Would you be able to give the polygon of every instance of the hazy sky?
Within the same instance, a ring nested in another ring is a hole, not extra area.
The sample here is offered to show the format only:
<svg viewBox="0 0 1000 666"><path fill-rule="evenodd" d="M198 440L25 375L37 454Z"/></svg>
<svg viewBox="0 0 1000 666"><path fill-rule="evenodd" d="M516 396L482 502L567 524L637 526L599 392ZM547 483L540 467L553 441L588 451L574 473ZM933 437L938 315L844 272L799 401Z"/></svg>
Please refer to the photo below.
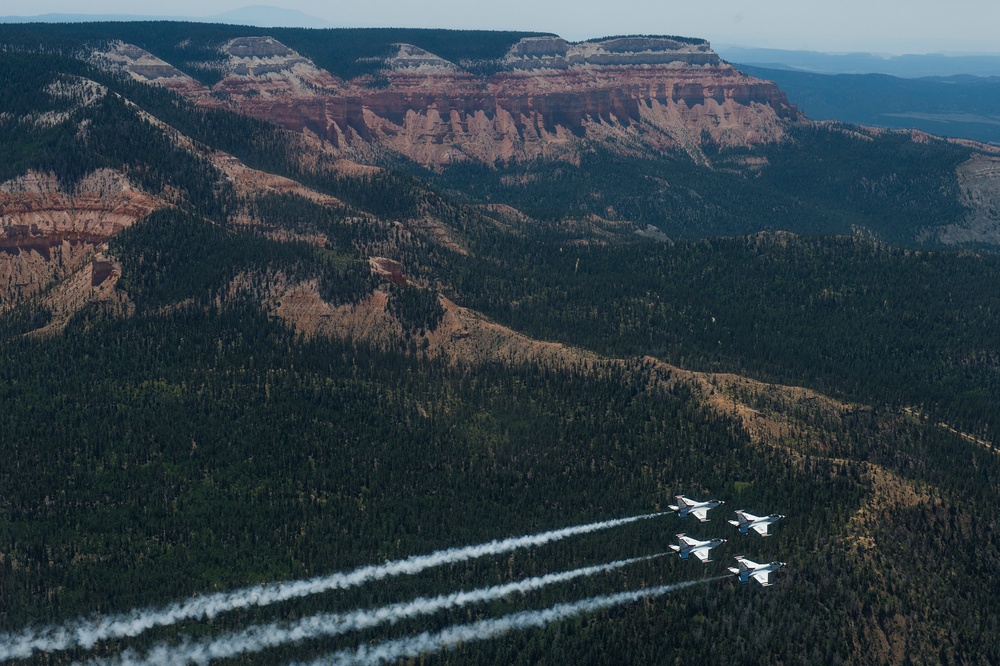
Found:
<svg viewBox="0 0 1000 666"><path fill-rule="evenodd" d="M970 51L1000 53L1000 0L559 0L497 0L489 3L476 0L263 0L37 0L0 0L0 16L57 13L116 13L205 16L254 4L263 4L301 11L340 26L391 26L535 30L553 32L572 40L609 35L638 33L675 34L708 38L711 42L778 48L838 51L860 50L889 53L913 53Z"/></svg>

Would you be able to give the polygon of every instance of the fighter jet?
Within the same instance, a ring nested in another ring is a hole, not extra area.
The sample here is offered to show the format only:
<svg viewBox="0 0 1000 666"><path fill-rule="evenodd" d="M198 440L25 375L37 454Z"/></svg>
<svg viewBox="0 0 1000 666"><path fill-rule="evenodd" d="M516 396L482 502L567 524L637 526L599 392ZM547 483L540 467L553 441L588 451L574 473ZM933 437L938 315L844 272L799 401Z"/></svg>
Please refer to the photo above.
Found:
<svg viewBox="0 0 1000 666"><path fill-rule="evenodd" d="M711 500L703 502L694 501L681 495L675 496L678 505L669 505L670 509L679 513L679 517L683 519L690 513L694 515L699 521L704 522L708 521L707 514L709 510L725 503L724 501L718 500Z"/></svg>
<svg viewBox="0 0 1000 666"><path fill-rule="evenodd" d="M729 571L738 576L741 583L748 584L751 577L757 580L761 585L765 587L770 585L768 578L770 573L785 565L785 562L772 562L769 564L759 564L740 556L736 556L738 568L726 567Z"/></svg>
<svg viewBox="0 0 1000 666"><path fill-rule="evenodd" d="M690 554L694 554L697 558L703 562L711 562L709 558L711 549L726 542L726 539L714 539L707 541L701 541L688 537L684 533L676 535L680 545L670 545L670 548L679 553L682 560L687 560Z"/></svg>
<svg viewBox="0 0 1000 666"><path fill-rule="evenodd" d="M773 523L785 517L784 515L774 514L764 517L759 517L742 510L738 510L734 512L739 520L728 520L729 523L739 528L741 534L748 534L748 529L751 528L763 536L768 536L768 526Z"/></svg>

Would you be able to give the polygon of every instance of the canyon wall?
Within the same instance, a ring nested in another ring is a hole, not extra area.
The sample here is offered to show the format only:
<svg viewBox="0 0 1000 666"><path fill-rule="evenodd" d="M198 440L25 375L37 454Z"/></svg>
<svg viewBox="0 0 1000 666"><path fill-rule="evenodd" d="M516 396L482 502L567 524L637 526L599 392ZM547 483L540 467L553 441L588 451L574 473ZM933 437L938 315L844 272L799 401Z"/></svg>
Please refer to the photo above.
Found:
<svg viewBox="0 0 1000 666"><path fill-rule="evenodd" d="M746 76L720 59L704 41L646 37L620 38L574 44L556 37L526 38L515 44L487 75L478 75L411 44L398 44L380 63L379 73L345 81L317 67L311 60L270 37L243 37L222 45L224 78L210 89L184 78L167 64L124 44L109 58L138 79L169 86L200 105L221 106L325 139L349 153L368 154L386 148L432 167L459 161L507 162L547 157L571 158L587 140L605 138L610 131L627 133L630 145L657 151L681 150L694 155L706 139L725 146L749 146L781 139L786 125L802 118L774 83Z"/></svg>

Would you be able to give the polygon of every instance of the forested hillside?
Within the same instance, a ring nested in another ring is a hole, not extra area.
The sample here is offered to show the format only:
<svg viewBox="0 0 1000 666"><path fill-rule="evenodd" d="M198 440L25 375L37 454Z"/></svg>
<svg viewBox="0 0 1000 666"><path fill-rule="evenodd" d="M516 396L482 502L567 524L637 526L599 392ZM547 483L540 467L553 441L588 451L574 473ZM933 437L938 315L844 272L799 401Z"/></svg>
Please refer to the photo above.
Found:
<svg viewBox="0 0 1000 666"><path fill-rule="evenodd" d="M456 63L465 63L473 72L482 73L490 72L491 62L500 59L513 44L523 37L541 35L529 32L428 29L341 29L317 30L294 28L259 28L244 26L157 21L59 24L0 24L0 40L17 50L58 52L66 55L78 53L82 47L103 45L118 40L137 45L168 62L174 62L209 86L221 79L219 46L233 38L251 36L271 36L313 59L318 65L345 79L376 72L393 45L403 42L416 45Z"/></svg>
<svg viewBox="0 0 1000 666"><path fill-rule="evenodd" d="M962 224L969 210L956 169L978 154L976 147L837 125L791 127L783 140L752 149L711 145L698 157L592 143L579 160L460 164L434 171L386 150L366 165L339 153L331 143L222 109L199 108L166 90L76 59L75 48L86 41L128 38L168 60L211 63L217 41L248 33L232 26L3 26L0 58L0 658L19 663L307 663L346 650L361 663L378 663L389 641L468 631L454 650L416 649L421 663L995 663L1000 661L1000 258L980 243L957 250L931 244L926 228ZM521 36L440 31L285 31L279 38L349 77L366 57L403 38L462 62L478 77ZM784 562L767 586L742 585L726 570L735 557ZM710 562L682 561L667 548L678 534L725 539ZM742 535L725 521L737 510L784 514L769 536ZM502 540L641 515L642 519L500 551ZM676 494L725 500L709 522L666 511ZM525 627L482 640L462 627L542 611ZM651 595L548 618L556 605L645 590ZM435 552L436 565L398 574L406 559ZM280 596L341 572L352 582ZM535 580L548 574L614 563L570 578ZM443 611L422 616L399 605L437 603ZM210 612L181 613L186 604L221 604ZM382 573L351 579L353 569L383 565ZM525 590L496 593L495 586L530 581ZM476 602L452 593L489 588ZM478 557L457 558L454 550L476 545Z"/></svg>
<svg viewBox="0 0 1000 666"><path fill-rule="evenodd" d="M874 137L842 127L813 126L792 130L786 141L756 151L710 148L711 166L693 164L687 155L624 156L602 146L584 154L579 165L548 161L502 167L459 165L427 177L460 195L513 206L543 221L596 218L654 227L675 240L747 234L765 230L787 230L810 235L850 235L861 232L895 243L913 245L923 229L962 222L967 210L960 202L956 167L972 155L970 148L941 142L915 143L907 133Z"/></svg>
<svg viewBox="0 0 1000 666"><path fill-rule="evenodd" d="M481 260L466 261L454 279L455 298L533 336L580 345L611 355L651 355L688 368L745 374L780 383L810 386L849 400L920 408L994 442L998 435L996 334L1000 309L1000 261L995 255L901 250L858 239L813 239L765 235L666 245L653 243L563 248L546 239L519 243L502 268Z"/></svg>

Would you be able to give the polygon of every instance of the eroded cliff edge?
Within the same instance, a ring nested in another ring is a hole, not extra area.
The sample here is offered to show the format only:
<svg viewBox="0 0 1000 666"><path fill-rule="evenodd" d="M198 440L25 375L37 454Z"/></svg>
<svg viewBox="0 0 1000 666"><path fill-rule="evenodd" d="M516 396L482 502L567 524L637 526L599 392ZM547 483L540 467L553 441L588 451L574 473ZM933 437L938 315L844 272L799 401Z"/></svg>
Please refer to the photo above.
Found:
<svg viewBox="0 0 1000 666"><path fill-rule="evenodd" d="M526 37L512 46L503 59L489 64L493 73L481 75L411 44L396 44L381 60L377 74L345 81L316 66L312 61L272 37L241 37L221 45L225 76L210 89L137 47L121 44L105 56L137 79L168 86L200 105L224 107L298 131L314 134L360 157L388 149L431 167L459 161L507 162L549 157L572 159L585 141L615 137L622 151L681 150L696 157L705 141L725 146L752 146L781 139L787 125L803 118L774 83L747 76L721 60L704 40L650 37L627 37L572 44L558 37Z"/></svg>

